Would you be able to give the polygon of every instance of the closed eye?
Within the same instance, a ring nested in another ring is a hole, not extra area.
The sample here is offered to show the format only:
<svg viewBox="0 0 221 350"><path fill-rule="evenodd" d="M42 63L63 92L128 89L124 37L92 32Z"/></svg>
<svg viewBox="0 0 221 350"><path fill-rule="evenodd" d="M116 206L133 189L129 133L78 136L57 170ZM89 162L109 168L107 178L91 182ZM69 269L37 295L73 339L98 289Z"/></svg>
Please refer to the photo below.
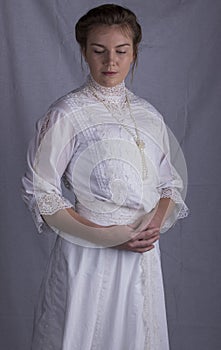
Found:
<svg viewBox="0 0 221 350"><path fill-rule="evenodd" d="M105 53L105 50L100 51L98 50L94 50L94 53L99 54ZM126 51L121 51L117 50L116 53L121 54L126 54Z"/></svg>

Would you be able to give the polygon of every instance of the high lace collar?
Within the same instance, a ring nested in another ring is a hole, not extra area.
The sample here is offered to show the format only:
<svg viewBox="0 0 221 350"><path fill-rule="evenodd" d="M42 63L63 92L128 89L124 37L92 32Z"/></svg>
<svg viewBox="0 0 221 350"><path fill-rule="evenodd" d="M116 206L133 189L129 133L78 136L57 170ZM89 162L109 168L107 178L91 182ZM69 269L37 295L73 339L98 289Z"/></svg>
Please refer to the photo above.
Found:
<svg viewBox="0 0 221 350"><path fill-rule="evenodd" d="M109 103L118 104L125 104L126 96L126 90L125 83L124 81L120 83L113 87L106 87L99 84L95 81L91 75L89 75L87 79L87 83L86 84L89 90L94 91L94 92L99 98L100 99Z"/></svg>

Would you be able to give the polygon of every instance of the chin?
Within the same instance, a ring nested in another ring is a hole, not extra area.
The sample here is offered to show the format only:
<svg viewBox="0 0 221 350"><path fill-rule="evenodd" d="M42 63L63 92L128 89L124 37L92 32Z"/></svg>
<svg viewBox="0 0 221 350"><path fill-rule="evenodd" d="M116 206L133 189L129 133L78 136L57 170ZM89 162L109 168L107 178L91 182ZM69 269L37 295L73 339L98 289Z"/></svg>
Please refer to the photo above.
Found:
<svg viewBox="0 0 221 350"><path fill-rule="evenodd" d="M98 74L93 74L91 73L92 76L95 81L99 84L105 87L113 87L121 83L124 79L119 76L119 74L114 75L112 76L108 76L102 73Z"/></svg>

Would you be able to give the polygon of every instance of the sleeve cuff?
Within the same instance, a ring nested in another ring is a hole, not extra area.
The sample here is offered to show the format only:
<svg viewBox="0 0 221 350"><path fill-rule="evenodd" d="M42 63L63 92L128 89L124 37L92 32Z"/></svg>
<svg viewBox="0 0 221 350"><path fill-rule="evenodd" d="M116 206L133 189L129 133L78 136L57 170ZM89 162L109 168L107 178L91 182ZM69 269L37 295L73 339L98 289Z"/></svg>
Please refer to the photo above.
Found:
<svg viewBox="0 0 221 350"><path fill-rule="evenodd" d="M163 225L161 229L161 233L165 232L172 226L176 223L178 219L181 219L187 217L189 213L189 209L188 208L184 202L179 191L175 188L163 188L161 194L161 198L170 198L175 203L175 207L172 213L166 220Z"/></svg>
<svg viewBox="0 0 221 350"><path fill-rule="evenodd" d="M34 198L31 203L30 208L34 222L36 226L39 233L41 233L47 229L49 228L49 227L45 221L43 220L42 215L51 215L55 213L59 210L73 207L73 204L65 198L56 193L45 193Z"/></svg>

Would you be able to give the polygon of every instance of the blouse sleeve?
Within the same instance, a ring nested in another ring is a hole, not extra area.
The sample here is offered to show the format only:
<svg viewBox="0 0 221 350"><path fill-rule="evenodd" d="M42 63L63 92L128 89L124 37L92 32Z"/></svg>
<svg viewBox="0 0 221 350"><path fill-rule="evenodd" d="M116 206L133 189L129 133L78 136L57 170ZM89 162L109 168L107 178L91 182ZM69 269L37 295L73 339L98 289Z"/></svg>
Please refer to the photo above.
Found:
<svg viewBox="0 0 221 350"><path fill-rule="evenodd" d="M163 134L162 142L163 154L160 162L159 171L159 185L158 189L161 198L169 198L175 203L175 207L170 215L166 220L162 228L161 227L161 232L165 232L179 219L183 218L187 216L189 211L184 201L185 195L185 178L186 166L184 158L181 150L176 140L175 144L177 157L180 158L182 164L181 168L184 173L183 180L181 176L175 168L171 161L171 153L168 132L164 122L162 122ZM176 138L172 135L172 140Z"/></svg>
<svg viewBox="0 0 221 350"><path fill-rule="evenodd" d="M74 130L73 121L68 113L64 109L57 107L52 107L44 117L37 124L37 128L35 136L30 143L27 155L27 170L22 180L22 196L24 200L31 212L39 233L43 232L47 225L41 215L53 215L57 210L73 207L73 204L67 199L63 197L61 187L61 179L75 151L76 143L76 139Z"/></svg>

